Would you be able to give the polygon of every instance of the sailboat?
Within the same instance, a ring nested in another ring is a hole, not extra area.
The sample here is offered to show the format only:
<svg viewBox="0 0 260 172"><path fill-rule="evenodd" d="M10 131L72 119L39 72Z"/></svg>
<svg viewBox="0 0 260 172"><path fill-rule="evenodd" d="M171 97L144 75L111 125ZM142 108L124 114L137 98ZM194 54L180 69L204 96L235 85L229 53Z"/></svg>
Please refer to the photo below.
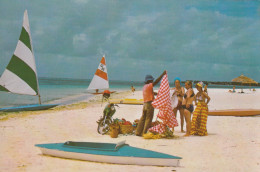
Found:
<svg viewBox="0 0 260 172"><path fill-rule="evenodd" d="M46 105L41 104L41 99L39 91L39 86L37 76L36 66L35 61L33 49L31 37L29 22L27 11L25 9L23 20L23 24L22 29L16 48L12 57L9 63L0 78L0 91L8 92L16 94L27 95L38 96L39 100L39 104L28 105L15 107L1 108L0 111L8 111L39 110L48 109L58 105L59 104L44 104Z"/></svg>
<svg viewBox="0 0 260 172"><path fill-rule="evenodd" d="M107 98L111 95L109 94L116 92L114 91L109 91L109 81L108 77L106 64L105 55L104 55L101 60L99 65L95 73L93 78L90 83L88 89L86 90L92 93L90 94L103 94L104 97ZM99 92L100 90L104 90L103 92Z"/></svg>

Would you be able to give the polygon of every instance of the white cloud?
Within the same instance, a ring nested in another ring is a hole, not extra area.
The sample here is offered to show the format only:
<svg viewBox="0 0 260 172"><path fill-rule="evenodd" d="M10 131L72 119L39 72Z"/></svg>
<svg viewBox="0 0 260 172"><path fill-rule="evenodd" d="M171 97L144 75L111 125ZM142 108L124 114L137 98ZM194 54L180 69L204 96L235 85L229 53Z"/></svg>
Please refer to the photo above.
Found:
<svg viewBox="0 0 260 172"><path fill-rule="evenodd" d="M82 33L80 34L78 34L74 35L73 39L73 43L74 47L81 47L82 44L84 44L84 46L88 46L88 42L86 34Z"/></svg>
<svg viewBox="0 0 260 172"><path fill-rule="evenodd" d="M117 30L113 30L111 31L107 34L106 39L108 41L110 41L119 34Z"/></svg>
<svg viewBox="0 0 260 172"><path fill-rule="evenodd" d="M78 4L82 4L81 5L85 4L89 2L89 0L72 0L72 2L74 2Z"/></svg>
<svg viewBox="0 0 260 172"><path fill-rule="evenodd" d="M248 13L248 17L240 16L248 11L235 12L231 16L229 11L223 11L222 4L200 1L166 1L166 3L141 1L132 2L124 1L71 0L49 6L54 3L48 0L44 1L36 0L30 4L29 14L35 52L39 54L37 58L39 62L42 58L41 66L51 71L49 63L59 63L64 62L64 66L71 65L70 69L74 68L75 76L80 76L83 70L79 67L82 63L75 63L75 57L80 57L81 61L99 59L105 53L111 66L108 71L117 71L110 75L111 78L119 78L122 70L126 71L124 76L131 76L133 80L143 80L143 74L151 72L158 75L166 67L172 76L178 75L185 79L199 79L205 76L213 80L218 75L222 75L223 79L234 72L224 65L235 65L230 67L238 74L240 71L259 74L260 58L259 60L260 26L259 15L250 17L253 12ZM1 33L0 46L0 55L1 61L5 62L7 50L11 57L14 49L20 31L23 6L3 1L0 6L1 12L5 17L0 24ZM230 2L228 7L236 11L237 5ZM46 57L45 52L51 53L53 58ZM84 70L90 70L91 66L84 65ZM61 60L59 54L68 58ZM0 64L2 70L7 62ZM187 65L193 65L186 72ZM67 71L61 71L65 76ZM138 71L138 77L134 71Z"/></svg>

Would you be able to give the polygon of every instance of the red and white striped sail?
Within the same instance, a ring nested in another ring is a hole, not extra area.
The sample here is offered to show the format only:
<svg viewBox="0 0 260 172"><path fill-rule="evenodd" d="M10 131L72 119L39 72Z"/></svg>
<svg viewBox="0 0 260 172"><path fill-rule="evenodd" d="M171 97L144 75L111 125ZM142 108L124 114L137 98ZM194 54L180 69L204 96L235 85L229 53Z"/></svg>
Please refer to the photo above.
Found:
<svg viewBox="0 0 260 172"><path fill-rule="evenodd" d="M109 83L108 79L106 63L105 56L103 56L93 78L88 88L88 90L103 89L108 89L109 87Z"/></svg>

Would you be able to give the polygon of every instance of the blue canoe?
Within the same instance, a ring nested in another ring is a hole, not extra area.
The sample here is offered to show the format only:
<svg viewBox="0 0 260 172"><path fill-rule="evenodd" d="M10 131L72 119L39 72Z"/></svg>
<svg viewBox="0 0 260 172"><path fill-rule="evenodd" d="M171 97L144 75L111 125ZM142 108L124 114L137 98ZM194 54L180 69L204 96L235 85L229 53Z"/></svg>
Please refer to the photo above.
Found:
<svg viewBox="0 0 260 172"><path fill-rule="evenodd" d="M128 164L141 165L164 166L179 166L180 160L183 158L163 153L153 151L134 147L132 147L125 143L125 141L119 142L118 144L108 143L84 142L76 142L68 141L64 143L39 144L34 146L39 147L42 152L42 154L52 156L71 159L85 160L90 161L110 163L119 164Z"/></svg>
<svg viewBox="0 0 260 172"><path fill-rule="evenodd" d="M10 112L25 111L29 111L44 110L52 108L59 105L60 104L33 104L31 105L27 105L14 107L0 108L0 111L5 112Z"/></svg>

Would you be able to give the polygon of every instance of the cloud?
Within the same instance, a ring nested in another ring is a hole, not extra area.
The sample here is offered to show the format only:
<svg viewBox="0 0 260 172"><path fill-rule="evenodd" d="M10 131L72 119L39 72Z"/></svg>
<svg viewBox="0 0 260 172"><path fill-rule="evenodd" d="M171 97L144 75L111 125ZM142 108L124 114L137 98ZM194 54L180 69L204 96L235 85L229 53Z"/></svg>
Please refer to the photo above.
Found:
<svg viewBox="0 0 260 172"><path fill-rule="evenodd" d="M38 62L39 76L83 78L91 78L102 56L106 54L110 79L125 80L142 80L146 73L150 73L156 76L167 68L170 77L179 76L183 79L212 80L229 80L241 73L248 75L259 74L259 69L260 59L258 59L260 38L259 33L260 24L259 19L259 2L235 1L216 1L212 2L202 1L167 1L163 3L155 1L138 1L130 2L126 1L86 0L73 0L66 2L59 0L52 1L48 0L44 1L37 0L30 3L22 3L0 2L1 15L6 16L0 20L0 56L1 60L0 71L4 69L15 48L20 33L23 10L28 9L36 58Z"/></svg>
<svg viewBox="0 0 260 172"><path fill-rule="evenodd" d="M78 4L83 5L89 2L89 0L72 0L72 2L74 2Z"/></svg>

